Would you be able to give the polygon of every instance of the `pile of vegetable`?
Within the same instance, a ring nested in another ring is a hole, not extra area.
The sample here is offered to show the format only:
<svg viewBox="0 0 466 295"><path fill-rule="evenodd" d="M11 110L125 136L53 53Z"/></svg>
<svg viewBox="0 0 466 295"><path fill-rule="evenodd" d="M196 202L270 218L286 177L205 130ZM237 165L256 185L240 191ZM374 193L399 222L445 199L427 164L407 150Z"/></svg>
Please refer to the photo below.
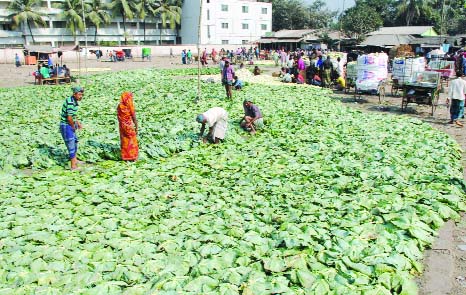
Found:
<svg viewBox="0 0 466 295"><path fill-rule="evenodd" d="M220 294L224 295L299 294L416 294L415 276L422 272L422 252L431 245L438 230L445 220L459 218L458 212L465 210L460 149L452 139L418 120L381 114L369 114L347 108L330 98L328 92L313 87L249 85L246 91L235 92L233 101L226 100L223 87L218 84L202 84L203 98L196 103L197 82L177 71L140 70L98 75L88 81L79 112L84 128L79 134L80 144L78 155L89 163L79 172L68 171L65 147L58 131L59 112L65 96L70 94L69 86L30 87L0 90L1 121L0 168L0 294ZM126 90L133 91L140 128L140 161L133 163L119 162L119 140L116 111L119 95ZM229 127L226 140L220 145L205 145L196 137L199 129L195 116L213 106L221 106L229 112ZM252 137L236 126L242 115L242 100L251 98L264 112L266 128Z"/></svg>

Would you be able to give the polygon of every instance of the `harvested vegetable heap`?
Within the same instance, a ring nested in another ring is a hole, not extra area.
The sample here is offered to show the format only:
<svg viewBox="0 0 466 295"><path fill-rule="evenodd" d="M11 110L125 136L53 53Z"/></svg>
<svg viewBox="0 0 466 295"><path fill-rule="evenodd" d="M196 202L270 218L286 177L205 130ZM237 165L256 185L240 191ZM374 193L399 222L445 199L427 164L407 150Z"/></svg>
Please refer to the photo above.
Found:
<svg viewBox="0 0 466 295"><path fill-rule="evenodd" d="M65 96L70 94L69 87L35 87L0 90L1 123L0 163L0 294L241 294L245 295L278 294L416 294L414 278L423 269L419 262L444 220L459 217L458 212L465 209L459 147L452 139L418 120L379 114L369 114L349 109L328 97L328 93L317 88L250 85L240 92L234 92L234 102L224 100L224 89L218 84L202 84L204 96L197 105L195 79L176 77L178 71L143 70L99 75L88 82L79 112L84 128L80 134L79 157L91 163L81 172L66 171L66 151L58 130L59 110ZM118 162L119 142L115 107L123 90L134 91L139 126L141 160L135 163ZM199 129L194 116L213 106L221 106L229 111L230 125L225 142L217 146L201 144L196 135ZM242 100L250 97L264 112L266 129L250 137L236 125L242 115ZM33 168L25 174L20 168ZM184 70L183 75L196 73Z"/></svg>

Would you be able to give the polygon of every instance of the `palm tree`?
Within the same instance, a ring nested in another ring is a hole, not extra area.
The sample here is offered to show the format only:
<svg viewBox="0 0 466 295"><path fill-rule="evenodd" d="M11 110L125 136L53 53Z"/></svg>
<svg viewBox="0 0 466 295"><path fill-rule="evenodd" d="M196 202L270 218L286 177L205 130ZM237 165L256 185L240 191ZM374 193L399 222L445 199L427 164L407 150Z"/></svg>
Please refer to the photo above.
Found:
<svg viewBox="0 0 466 295"><path fill-rule="evenodd" d="M134 18L134 14L141 9L137 6L140 5L140 2L135 0L113 0L111 4L110 3L110 7L114 16L121 15L123 19L124 36L125 40L124 41L125 45L127 44L126 23L126 19L130 19L130 20Z"/></svg>
<svg viewBox="0 0 466 295"><path fill-rule="evenodd" d="M155 6L156 4L156 0L142 0L138 14L138 18L139 18L143 20L143 35L144 40L143 41L145 45L146 41L146 18L148 15L152 15L152 11L157 8Z"/></svg>
<svg viewBox="0 0 466 295"><path fill-rule="evenodd" d="M432 1L430 0L402 0L399 5L398 8L398 15L404 17L406 22L407 26L411 25L414 20L418 18L422 15L427 11L431 9L430 8Z"/></svg>
<svg viewBox="0 0 466 295"><path fill-rule="evenodd" d="M89 4L90 11L88 11L86 16L89 20L95 27L95 35L94 42L96 46L97 44L97 32L101 24L106 24L110 23L111 19L111 17L107 10L106 10L108 6L100 0L92 0Z"/></svg>
<svg viewBox="0 0 466 295"><path fill-rule="evenodd" d="M83 4L81 0L66 0L54 6L63 10L63 14L62 18L66 20L66 26L71 32L73 36L75 44L77 43L76 37L78 32L84 32L85 28L83 16ZM90 10L88 3L84 3L84 11Z"/></svg>
<svg viewBox="0 0 466 295"><path fill-rule="evenodd" d="M36 42L32 33L30 22L32 21L35 26L45 26L46 24L43 18L44 14L39 11L38 7L40 6L41 0L15 0L8 5L8 10L12 12L8 17L12 18L14 26L17 27L26 21L32 40L34 44ZM26 44L27 42L26 35L23 30L23 32Z"/></svg>
<svg viewBox="0 0 466 295"><path fill-rule="evenodd" d="M174 0L158 0L156 4L156 9L152 10L153 15L157 16L161 19L162 27L166 29L168 20L171 29L175 29L177 25L179 25L181 21L181 15L182 11L181 7L176 4L180 4L180 1ZM160 44L162 44L162 32L160 28Z"/></svg>

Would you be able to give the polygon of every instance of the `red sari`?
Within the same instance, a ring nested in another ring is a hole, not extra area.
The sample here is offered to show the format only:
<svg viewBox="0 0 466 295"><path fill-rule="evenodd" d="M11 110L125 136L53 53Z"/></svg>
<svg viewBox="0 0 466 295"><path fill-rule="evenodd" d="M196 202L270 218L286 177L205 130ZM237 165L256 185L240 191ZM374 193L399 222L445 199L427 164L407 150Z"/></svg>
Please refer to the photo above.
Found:
<svg viewBox="0 0 466 295"><path fill-rule="evenodd" d="M124 92L121 97L120 103L117 108L118 119L119 123L120 140L121 150L121 156L122 160L127 160L132 161L137 160L138 156L138 146L137 135L135 125L133 121L133 117L135 117L135 109L133 101L133 94L129 92Z"/></svg>

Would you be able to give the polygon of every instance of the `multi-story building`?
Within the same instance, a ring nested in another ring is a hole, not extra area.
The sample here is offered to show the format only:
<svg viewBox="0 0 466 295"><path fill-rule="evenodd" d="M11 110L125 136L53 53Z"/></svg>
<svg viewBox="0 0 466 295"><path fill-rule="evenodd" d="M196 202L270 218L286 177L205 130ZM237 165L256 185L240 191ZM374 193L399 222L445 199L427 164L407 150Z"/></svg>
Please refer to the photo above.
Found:
<svg viewBox="0 0 466 295"><path fill-rule="evenodd" d="M258 39L267 33L272 31L272 4L255 0L188 0L190 1L184 1L180 35L183 44L197 44L198 40L199 17L201 2L202 1L202 14L200 28L200 44L245 44Z"/></svg>
<svg viewBox="0 0 466 295"><path fill-rule="evenodd" d="M43 0L38 11L45 15L44 19L46 23L46 27L37 27L30 21L31 33L26 23L14 29L12 25L11 12L8 7L13 0L0 0L0 46L7 46L29 44L34 40L36 44L57 46L73 44L76 42L84 43L86 38L91 43L98 41L114 42L118 44L123 43L126 35L127 41L134 43L144 42L151 45L162 44L176 44L177 30L163 29L160 20L153 17L147 17L144 25L144 20L138 19L126 20L126 34L123 26L123 21L121 17L113 17L109 24L103 24L99 27L97 37L95 33L95 27L90 23L86 24L86 32L77 32L75 37L66 27L66 22L63 18L62 10L55 7L64 0ZM112 0L102 0L109 3Z"/></svg>
<svg viewBox="0 0 466 295"><path fill-rule="evenodd" d="M56 6L64 0L42 0L38 11L43 13L46 26L42 27L37 27L30 21L31 31L25 22L17 28L13 28L11 16L12 11L7 8L13 0L0 0L0 47L32 44L34 38L34 44L58 46L73 44L80 41L82 45L87 40L91 44L97 41L113 42L120 45L126 40L134 44L143 43L149 45L172 44L198 44L198 26L201 0L185 0L182 9L181 30L163 29L160 19L148 16L145 20L138 19L126 20L126 30L124 30L122 17L112 17L111 23L101 25L98 30L98 34L95 34L95 28L91 23L86 24L86 32L77 32L75 37L66 26L66 22L63 18L63 11ZM272 4L251 0L203 0L203 8L201 26L201 44L244 44L258 39L272 29ZM101 0L105 2L111 2L111 0Z"/></svg>

